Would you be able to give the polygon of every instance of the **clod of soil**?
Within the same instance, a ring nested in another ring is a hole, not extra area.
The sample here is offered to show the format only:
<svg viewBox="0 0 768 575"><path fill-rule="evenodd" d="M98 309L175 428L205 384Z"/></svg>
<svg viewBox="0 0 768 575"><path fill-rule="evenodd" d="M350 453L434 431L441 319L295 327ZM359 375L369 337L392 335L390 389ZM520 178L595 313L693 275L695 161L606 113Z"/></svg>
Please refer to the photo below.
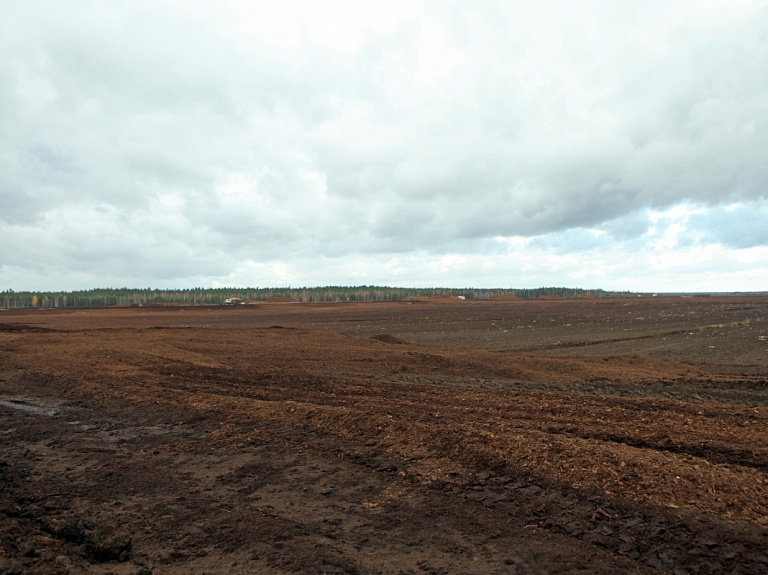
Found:
<svg viewBox="0 0 768 575"><path fill-rule="evenodd" d="M408 343L407 341L394 335L390 334L376 334L369 339L381 342L390 344L399 345L403 345Z"/></svg>

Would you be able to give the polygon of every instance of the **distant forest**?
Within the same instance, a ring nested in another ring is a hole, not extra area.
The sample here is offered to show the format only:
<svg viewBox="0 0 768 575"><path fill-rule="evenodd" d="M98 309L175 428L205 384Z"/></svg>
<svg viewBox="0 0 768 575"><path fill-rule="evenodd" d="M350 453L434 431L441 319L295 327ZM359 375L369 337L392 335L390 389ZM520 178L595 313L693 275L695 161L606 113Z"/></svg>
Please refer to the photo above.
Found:
<svg viewBox="0 0 768 575"><path fill-rule="evenodd" d="M254 302L274 298L289 298L298 302L356 302L401 301L408 297L458 296L468 300L482 300L497 296L515 296L522 299L532 299L544 297L572 298L581 297L611 297L634 295L630 292L612 292L601 290L588 290L572 288L546 287L531 289L494 289L408 288L373 286L328 286L324 287L282 288L202 288L180 289L133 289L129 288L111 289L97 289L63 292L17 292L10 290L0 292L0 306L7 309L28 308L94 307L127 306L145 306L175 304L198 305L219 305L229 298L239 298L244 301Z"/></svg>

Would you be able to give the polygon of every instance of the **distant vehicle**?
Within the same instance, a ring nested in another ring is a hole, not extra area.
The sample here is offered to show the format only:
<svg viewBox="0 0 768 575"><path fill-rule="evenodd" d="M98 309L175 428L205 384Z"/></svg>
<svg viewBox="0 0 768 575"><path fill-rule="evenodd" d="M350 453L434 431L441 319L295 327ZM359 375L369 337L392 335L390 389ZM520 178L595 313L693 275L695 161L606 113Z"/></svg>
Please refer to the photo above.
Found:
<svg viewBox="0 0 768 575"><path fill-rule="evenodd" d="M245 305L245 303L241 298L233 297L232 298L228 298L224 300L223 305Z"/></svg>

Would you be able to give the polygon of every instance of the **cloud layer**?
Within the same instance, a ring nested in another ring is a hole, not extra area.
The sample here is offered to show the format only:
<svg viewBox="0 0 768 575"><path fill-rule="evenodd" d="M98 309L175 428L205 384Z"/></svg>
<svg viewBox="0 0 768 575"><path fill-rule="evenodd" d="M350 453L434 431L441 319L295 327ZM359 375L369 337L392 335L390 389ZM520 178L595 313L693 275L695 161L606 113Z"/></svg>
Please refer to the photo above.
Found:
<svg viewBox="0 0 768 575"><path fill-rule="evenodd" d="M229 3L185 2L47 3L0 3L0 263L0 289L60 289L106 285L251 285L368 283L497 286L562 285L648 290L767 289L768 247L768 10L762 2L536 3L379 3L339 2Z"/></svg>

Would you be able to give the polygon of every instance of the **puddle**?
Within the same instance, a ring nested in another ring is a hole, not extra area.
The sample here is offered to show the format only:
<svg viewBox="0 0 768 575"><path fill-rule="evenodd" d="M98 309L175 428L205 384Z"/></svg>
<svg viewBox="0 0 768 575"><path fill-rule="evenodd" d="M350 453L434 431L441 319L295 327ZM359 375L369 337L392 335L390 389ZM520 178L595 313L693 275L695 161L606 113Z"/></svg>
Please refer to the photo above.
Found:
<svg viewBox="0 0 768 575"><path fill-rule="evenodd" d="M59 412L57 408L53 406L43 406L34 404L29 400L12 398L14 399L0 399L0 406L18 410L39 415L43 415L53 417L57 416Z"/></svg>

